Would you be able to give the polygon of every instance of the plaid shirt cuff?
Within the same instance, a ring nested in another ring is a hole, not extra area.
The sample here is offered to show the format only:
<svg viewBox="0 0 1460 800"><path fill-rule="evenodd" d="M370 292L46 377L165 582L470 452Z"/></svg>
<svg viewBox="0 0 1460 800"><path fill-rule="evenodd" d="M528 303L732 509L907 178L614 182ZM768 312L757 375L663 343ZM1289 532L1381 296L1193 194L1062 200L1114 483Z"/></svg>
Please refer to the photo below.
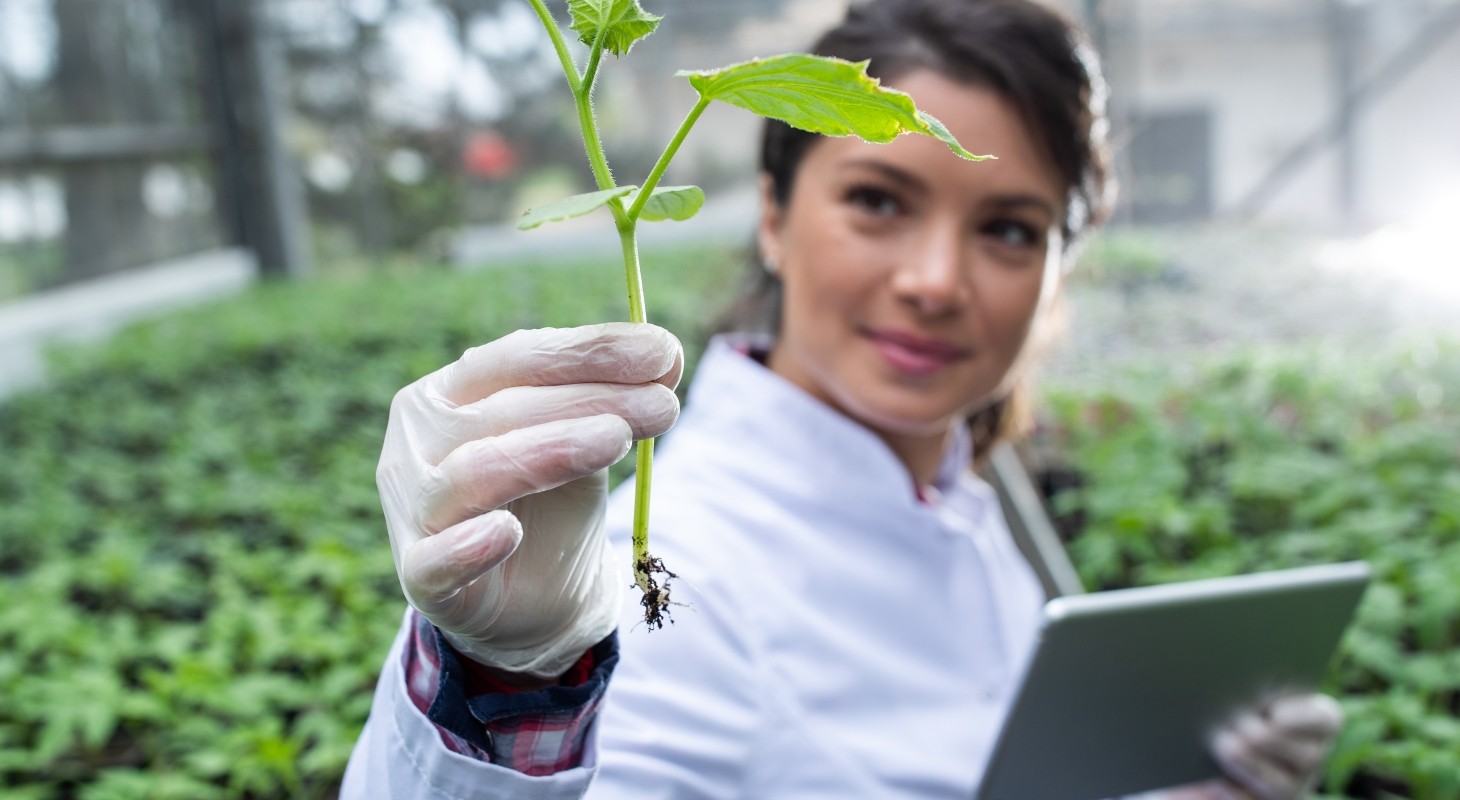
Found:
<svg viewBox="0 0 1460 800"><path fill-rule="evenodd" d="M616 632L593 647L551 687L520 691L494 681L457 652L424 616L411 612L412 638L402 655L408 693L415 706L435 725L444 745L451 751L533 776L549 775L581 765L586 737L619 656Z"/></svg>

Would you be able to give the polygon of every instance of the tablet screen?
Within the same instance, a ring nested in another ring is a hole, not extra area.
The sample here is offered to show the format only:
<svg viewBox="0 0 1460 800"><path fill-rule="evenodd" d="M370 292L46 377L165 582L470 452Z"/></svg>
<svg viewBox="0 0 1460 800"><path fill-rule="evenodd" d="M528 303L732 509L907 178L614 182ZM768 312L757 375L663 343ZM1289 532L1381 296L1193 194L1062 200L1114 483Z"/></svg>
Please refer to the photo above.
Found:
<svg viewBox="0 0 1460 800"><path fill-rule="evenodd" d="M978 800L1092 800L1193 783L1221 774L1207 749L1210 734L1233 714L1278 694L1316 689L1369 580L1368 564L1356 562L1058 598L1047 603L1039 641L984 773Z"/></svg>

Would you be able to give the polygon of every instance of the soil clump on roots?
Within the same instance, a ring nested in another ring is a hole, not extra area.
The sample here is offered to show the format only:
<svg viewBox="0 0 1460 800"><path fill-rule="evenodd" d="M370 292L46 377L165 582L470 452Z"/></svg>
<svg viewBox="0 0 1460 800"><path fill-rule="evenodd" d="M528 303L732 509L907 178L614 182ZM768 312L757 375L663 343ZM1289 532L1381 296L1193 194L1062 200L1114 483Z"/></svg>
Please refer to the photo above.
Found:
<svg viewBox="0 0 1460 800"><path fill-rule="evenodd" d="M673 624L669 609L670 605L670 580L679 577L664 566L663 560L648 554L634 563L634 570L636 583L642 591L641 605L644 610L644 620L650 630L662 629L666 620ZM663 576L662 586L656 576Z"/></svg>

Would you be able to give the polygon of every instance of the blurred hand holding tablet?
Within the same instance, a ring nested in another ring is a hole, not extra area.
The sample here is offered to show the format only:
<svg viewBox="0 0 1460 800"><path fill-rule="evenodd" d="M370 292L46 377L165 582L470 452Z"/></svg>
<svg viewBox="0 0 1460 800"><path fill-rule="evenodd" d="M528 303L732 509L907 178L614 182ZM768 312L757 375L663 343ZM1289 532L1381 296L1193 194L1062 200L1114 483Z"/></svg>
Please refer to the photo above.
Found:
<svg viewBox="0 0 1460 800"><path fill-rule="evenodd" d="M1047 602L1040 637L984 773L976 800L1096 800L1201 781L1221 775L1209 749L1210 734L1234 714L1277 695L1316 689L1368 583L1370 570L1362 561L1058 598Z"/></svg>

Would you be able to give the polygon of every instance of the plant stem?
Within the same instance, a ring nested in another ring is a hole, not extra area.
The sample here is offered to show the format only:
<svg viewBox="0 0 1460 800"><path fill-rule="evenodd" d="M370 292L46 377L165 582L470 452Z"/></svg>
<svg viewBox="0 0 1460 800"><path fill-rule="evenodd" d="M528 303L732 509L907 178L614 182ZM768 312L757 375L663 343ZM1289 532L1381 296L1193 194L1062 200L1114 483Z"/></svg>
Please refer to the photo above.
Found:
<svg viewBox="0 0 1460 800"><path fill-rule="evenodd" d="M650 563L651 559L648 549L648 528L650 493L650 486L652 482L652 464L655 439L647 438L639 441L637 446L636 461L634 511L634 522L632 532L632 552L635 582L643 592L648 593L653 589L648 581L649 573L638 565Z"/></svg>
<svg viewBox="0 0 1460 800"><path fill-rule="evenodd" d="M656 597L653 580L644 565L652 563L648 551L648 515L651 484L653 439L641 439L637 446L636 460L635 511L632 536L634 581L646 595ZM609 189L615 185L592 108L591 98L602 53L602 38L592 48L587 69L574 93L582 136L589 163L599 189ZM627 285L630 320L636 323L648 323L636 237L637 217L626 212L621 199L616 198L608 203L620 239ZM648 197L648 190L641 190L641 197Z"/></svg>
<svg viewBox="0 0 1460 800"><path fill-rule="evenodd" d="M637 220L645 204L692 127L710 103L709 99L702 97L685 118L639 190L635 201L628 211L629 219Z"/></svg>
<svg viewBox="0 0 1460 800"><path fill-rule="evenodd" d="M643 323L648 322L636 238L636 221L625 214L625 220L617 225L624 262L627 286L629 314L632 322Z"/></svg>
<svg viewBox="0 0 1460 800"><path fill-rule="evenodd" d="M592 88L596 82L596 77L599 66L601 62L602 52L602 36L599 40L592 48L589 61L585 69L581 85L586 88L585 94L591 95Z"/></svg>
<svg viewBox="0 0 1460 800"><path fill-rule="evenodd" d="M635 582L644 593L650 592L649 575L638 566L649 562L648 541L648 526L654 438L645 438L638 442L636 456L634 519L632 531L632 559ZM638 324L648 322L636 238L636 215L626 214L626 219L618 227L625 268L630 319Z"/></svg>
<svg viewBox="0 0 1460 800"><path fill-rule="evenodd" d="M599 190L614 188L615 184L602 143L592 106L592 93L595 81L582 80L574 93L581 133L588 161ZM608 206L622 237L626 235L631 239L635 238L634 220L626 214L621 199L615 198L609 202ZM596 80L597 66L601 58L602 49L601 41L592 48L589 61L589 68L585 75ZM625 269L637 272L637 249L635 244L633 263L625 255Z"/></svg>
<svg viewBox="0 0 1460 800"><path fill-rule="evenodd" d="M652 627L661 627L669 605L668 579L675 576L648 553L648 521L654 439L646 438L638 442L636 460L635 513L632 534L634 579L644 594L645 620ZM615 187L592 107L592 95L602 57L604 30L593 44L585 71L579 74L560 31L542 0L529 0L552 40L572 90L586 154L598 188L604 190ZM645 203L690 129L709 102L702 98L681 126L641 189L631 211L626 210L620 197L607 202L620 238L627 284L630 319L636 323L648 323L636 237L637 221ZM666 584L660 588L654 577L655 573L666 576Z"/></svg>

